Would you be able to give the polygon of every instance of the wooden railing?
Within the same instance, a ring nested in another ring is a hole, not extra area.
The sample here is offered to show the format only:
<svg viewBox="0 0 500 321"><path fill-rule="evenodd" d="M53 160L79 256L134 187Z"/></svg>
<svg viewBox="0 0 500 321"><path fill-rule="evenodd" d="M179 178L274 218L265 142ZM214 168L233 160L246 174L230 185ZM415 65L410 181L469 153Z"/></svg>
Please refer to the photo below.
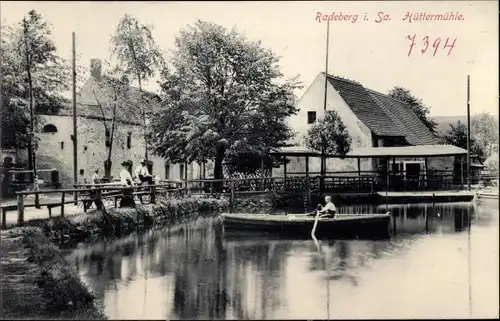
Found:
<svg viewBox="0 0 500 321"><path fill-rule="evenodd" d="M206 196L228 196L231 202L239 195L261 193L286 193L293 191L306 196L319 191L320 177L290 176L292 177L266 177L260 178L191 180L185 181L165 181L160 184L140 185L126 188L118 183L94 184L96 185L82 184L75 185L73 189L63 189L28 191L17 192L17 204L2 205L2 224L5 228L7 211L18 210L18 224L22 225L24 221L24 208L33 207L38 204L27 204L25 200L27 196L48 195L58 195L55 200L47 203L41 202L38 207L46 206L49 210L49 218L51 214L51 209L57 207L61 208L61 216L65 216L65 204L72 203L83 206L84 213L94 203L98 209L101 206L118 206L118 201L129 196L141 202L153 203L159 198L182 197L191 195ZM425 175L406 176L398 174L391 174L384 177L380 175L363 175L359 176L343 175L324 176L326 193L372 193L385 190L396 191L436 190L450 188L452 183L453 175L449 173L429 173Z"/></svg>
<svg viewBox="0 0 500 321"><path fill-rule="evenodd" d="M6 216L8 211L16 210L18 215L17 219L18 225L24 225L24 214L26 208L31 207L47 207L49 212L49 217L52 216L51 209L60 207L60 215L64 218L66 204L74 203L76 205L82 205L84 213L93 203L98 208L109 206L112 203L114 207L118 207L118 201L127 195L136 200L147 203L154 203L158 197L163 198L174 197L181 197L186 194L186 190L171 184L142 185L130 187L126 187L115 184L98 184L91 186L84 184L80 184L71 189L51 189L29 190L16 192L17 198L17 203L13 204L2 204L2 228L6 228ZM56 196L47 201L34 202L30 204L25 200L29 196L41 196L39 195Z"/></svg>

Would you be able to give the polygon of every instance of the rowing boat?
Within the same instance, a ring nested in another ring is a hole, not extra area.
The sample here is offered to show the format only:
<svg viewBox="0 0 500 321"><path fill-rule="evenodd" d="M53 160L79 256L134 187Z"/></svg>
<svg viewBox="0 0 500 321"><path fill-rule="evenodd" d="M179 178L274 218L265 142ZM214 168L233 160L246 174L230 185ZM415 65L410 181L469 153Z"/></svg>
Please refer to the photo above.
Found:
<svg viewBox="0 0 500 321"><path fill-rule="evenodd" d="M264 234L271 234L283 236L310 237L312 228L316 217L303 214L274 215L266 214L255 214L225 213L220 216L223 226L225 232L256 232ZM389 212L382 214L338 214L333 218L320 218L318 224L315 235L322 238L353 237L389 237L391 232L390 217Z"/></svg>

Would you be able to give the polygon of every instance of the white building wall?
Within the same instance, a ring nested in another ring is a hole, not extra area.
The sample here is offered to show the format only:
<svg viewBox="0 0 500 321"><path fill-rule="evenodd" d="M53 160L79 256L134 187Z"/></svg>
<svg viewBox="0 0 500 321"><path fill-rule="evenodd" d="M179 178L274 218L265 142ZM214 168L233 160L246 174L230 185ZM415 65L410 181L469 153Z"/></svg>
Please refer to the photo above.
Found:
<svg viewBox="0 0 500 321"><path fill-rule="evenodd" d="M288 121L289 125L296 133L295 140L296 145L305 147L305 137L310 126L307 122L307 111L315 111L318 119L324 116L324 88L325 76L321 72L299 100L296 105L299 110L297 114L290 117ZM328 83L327 90L327 110L335 110L345 125L352 139L351 149L362 147L372 147L372 134L366 125L362 123L330 83ZM357 171L357 159L328 159L327 164L327 172L342 171ZM287 172L305 171L305 158L294 158L287 167ZM320 158L310 158L309 168L310 172L320 172ZM368 159L361 159L361 170L372 170L372 162ZM275 170L273 174L279 175L283 173L283 168Z"/></svg>

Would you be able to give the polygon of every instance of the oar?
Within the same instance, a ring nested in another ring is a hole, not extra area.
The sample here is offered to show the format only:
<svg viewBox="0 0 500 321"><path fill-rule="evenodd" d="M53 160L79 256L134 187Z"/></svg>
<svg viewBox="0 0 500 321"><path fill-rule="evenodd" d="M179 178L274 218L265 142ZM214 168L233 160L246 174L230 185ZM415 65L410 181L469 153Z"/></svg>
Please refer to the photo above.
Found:
<svg viewBox="0 0 500 321"><path fill-rule="evenodd" d="M317 211L313 227L311 233L311 237L314 239L312 240L317 240L315 234L319 219L320 215L320 211Z"/></svg>
<svg viewBox="0 0 500 321"><path fill-rule="evenodd" d="M323 260L326 276L327 298L327 318L329 321L330 313L330 307L329 303L330 295L330 289L329 285L330 281L329 274L329 266L327 262L326 253L323 253L319 242L315 235L315 230L317 226L319 215L320 217L320 213L318 210L316 217L313 229L311 233L311 235L316 246L317 250L319 254Z"/></svg>

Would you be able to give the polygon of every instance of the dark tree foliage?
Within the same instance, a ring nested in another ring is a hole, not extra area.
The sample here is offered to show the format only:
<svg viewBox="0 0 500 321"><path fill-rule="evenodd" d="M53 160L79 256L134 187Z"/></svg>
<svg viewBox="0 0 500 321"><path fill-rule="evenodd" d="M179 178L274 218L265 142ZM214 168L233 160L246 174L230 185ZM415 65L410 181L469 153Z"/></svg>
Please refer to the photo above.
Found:
<svg viewBox="0 0 500 321"><path fill-rule="evenodd" d="M0 41L0 73L2 77L2 147L24 149L30 146L30 114L29 105L31 88L35 113L56 114L68 101L60 94L69 88L71 74L69 64L58 56L55 45L51 38L51 32L50 25L44 21L40 14L32 10L18 23L11 26L2 26ZM35 118L35 131L39 119Z"/></svg>
<svg viewBox="0 0 500 321"><path fill-rule="evenodd" d="M450 125L450 129L447 134L443 138L443 143L453 145L467 150L467 126L459 121L454 125ZM477 155L482 158L485 154L484 149L479 145L474 136L471 135L470 139L471 153Z"/></svg>
<svg viewBox="0 0 500 321"><path fill-rule="evenodd" d="M434 120L430 118L429 114L431 109L423 103L422 99L416 97L411 94L410 90L400 87L396 86L388 92L388 95L392 97L408 104L418 117L426 126L433 133L435 133L437 124Z"/></svg>
<svg viewBox="0 0 500 321"><path fill-rule="evenodd" d="M181 31L175 42L175 47L169 67L163 71L161 84L165 103L162 113L152 122L151 144L155 152L173 162L214 160L214 178L223 178L222 163L225 158L233 159L239 155L265 155L270 149L285 146L288 139L294 135L285 122L288 116L296 113L294 90L300 86L296 79L284 80L278 65L279 60L271 50L263 48L260 42L252 42L234 30L229 31L218 25L209 22L197 21L195 25Z"/></svg>

